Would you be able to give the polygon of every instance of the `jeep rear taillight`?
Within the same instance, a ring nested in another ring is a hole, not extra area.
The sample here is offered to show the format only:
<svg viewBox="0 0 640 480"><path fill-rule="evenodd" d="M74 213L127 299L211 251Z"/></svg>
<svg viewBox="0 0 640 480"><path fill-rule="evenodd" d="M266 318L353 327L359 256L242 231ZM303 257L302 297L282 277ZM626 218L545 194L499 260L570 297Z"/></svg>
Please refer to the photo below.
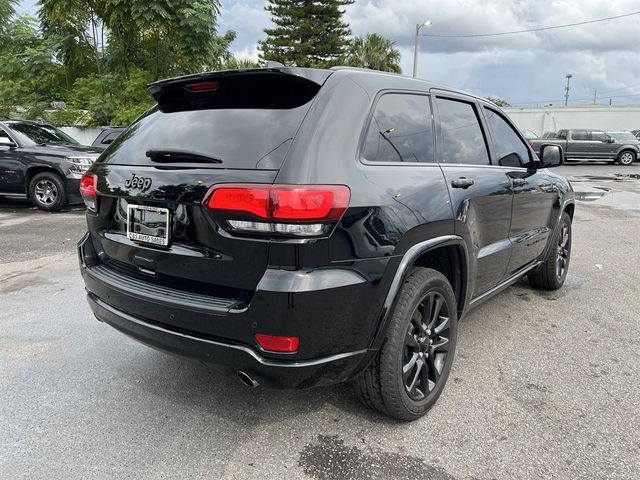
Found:
<svg viewBox="0 0 640 480"><path fill-rule="evenodd" d="M81 178L80 188L80 192L84 202L88 209L93 212L97 211L97 176L93 174L87 173Z"/></svg>
<svg viewBox="0 0 640 480"><path fill-rule="evenodd" d="M350 191L345 185L271 185L249 184L224 184L213 187L206 202L208 208L223 215L225 223L232 231L307 237L321 236L326 235L341 218L349 205Z"/></svg>

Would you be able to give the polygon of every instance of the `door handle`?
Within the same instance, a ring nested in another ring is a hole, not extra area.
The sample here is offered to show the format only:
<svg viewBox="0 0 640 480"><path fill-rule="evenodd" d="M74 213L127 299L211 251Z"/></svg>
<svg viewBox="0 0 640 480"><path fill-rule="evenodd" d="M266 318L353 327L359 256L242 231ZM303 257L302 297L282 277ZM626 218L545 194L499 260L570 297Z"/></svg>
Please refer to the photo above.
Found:
<svg viewBox="0 0 640 480"><path fill-rule="evenodd" d="M512 179L513 186L517 187L526 185L528 183L526 179L522 178L516 178Z"/></svg>
<svg viewBox="0 0 640 480"><path fill-rule="evenodd" d="M451 186L454 188L459 188L466 189L473 185L474 184L474 180L462 177L458 179L456 179L451 181Z"/></svg>

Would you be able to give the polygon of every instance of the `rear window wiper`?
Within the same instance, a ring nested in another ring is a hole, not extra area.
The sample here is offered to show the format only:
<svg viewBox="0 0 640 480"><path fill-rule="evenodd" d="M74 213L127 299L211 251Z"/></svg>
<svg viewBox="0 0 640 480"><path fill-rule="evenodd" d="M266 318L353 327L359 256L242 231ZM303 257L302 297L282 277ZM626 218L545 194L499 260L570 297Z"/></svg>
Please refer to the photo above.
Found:
<svg viewBox="0 0 640 480"><path fill-rule="evenodd" d="M148 150L145 154L151 161L160 163L162 162L171 163L178 162L201 163L212 163L219 164L223 162L220 159L197 153L183 150Z"/></svg>

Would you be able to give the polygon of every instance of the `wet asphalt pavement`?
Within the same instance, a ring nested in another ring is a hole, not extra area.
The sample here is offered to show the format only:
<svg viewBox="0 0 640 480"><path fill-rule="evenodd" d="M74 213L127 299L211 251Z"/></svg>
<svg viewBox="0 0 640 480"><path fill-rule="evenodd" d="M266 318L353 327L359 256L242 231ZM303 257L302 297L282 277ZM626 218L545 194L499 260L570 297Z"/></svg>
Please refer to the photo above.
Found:
<svg viewBox="0 0 640 480"><path fill-rule="evenodd" d="M84 231L83 211L75 209L54 215L33 210L25 200L0 198L0 479L104 478L131 479L408 479L640 479L640 177L640 164L628 167L609 165L568 165L556 170L569 177L580 197L576 210L572 258L567 282L559 292L539 292L521 282L479 307L461 323L455 364L447 386L437 405L425 418L410 424L395 423L359 405L349 385L294 392L247 389L231 374L211 369L197 362L165 355L140 345L90 317L73 247Z"/></svg>

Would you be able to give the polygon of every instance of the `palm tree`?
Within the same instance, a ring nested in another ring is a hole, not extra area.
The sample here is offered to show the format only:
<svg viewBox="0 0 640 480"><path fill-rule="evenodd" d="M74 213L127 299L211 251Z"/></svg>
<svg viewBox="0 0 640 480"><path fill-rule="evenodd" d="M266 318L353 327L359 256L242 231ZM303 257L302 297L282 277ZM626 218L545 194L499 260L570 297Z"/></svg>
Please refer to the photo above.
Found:
<svg viewBox="0 0 640 480"><path fill-rule="evenodd" d="M370 33L364 37L356 37L351 40L345 62L350 66L367 68L375 70L386 71L396 73L401 73L400 61L401 55L399 50L395 48L394 42L376 33Z"/></svg>

